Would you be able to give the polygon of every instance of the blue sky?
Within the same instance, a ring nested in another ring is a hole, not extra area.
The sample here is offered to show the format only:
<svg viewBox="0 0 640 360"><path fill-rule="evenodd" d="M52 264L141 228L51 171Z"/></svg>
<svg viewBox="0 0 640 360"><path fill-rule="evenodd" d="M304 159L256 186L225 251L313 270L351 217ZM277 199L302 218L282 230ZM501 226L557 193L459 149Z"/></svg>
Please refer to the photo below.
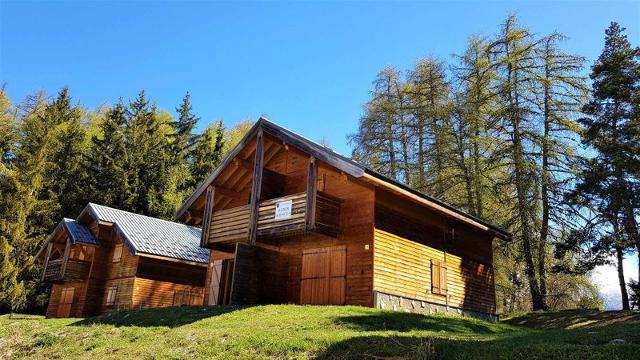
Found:
<svg viewBox="0 0 640 360"><path fill-rule="evenodd" d="M89 108L116 101L121 96L131 100L141 88L161 108L172 111L187 90L192 93L195 112L202 117L200 129L212 120L223 119L228 124L263 115L314 140L326 137L335 149L346 154L351 153L345 136L355 131L363 103L367 100L373 79L381 68L391 65L407 70L420 57L431 55L451 61L451 55L462 51L469 34L493 34L508 14L515 13L536 33L545 34L556 30L570 36L565 48L593 61L602 49L604 30L613 19L628 27L628 36L639 45L640 7L637 2L455 2L295 2L218 3L214 2L49 2L13 2L2 0L0 4L0 78L14 101L21 101L27 94L42 89L53 95L62 85L68 85L75 100Z"/></svg>
<svg viewBox="0 0 640 360"><path fill-rule="evenodd" d="M131 100L142 88L160 108L173 111L187 90L191 92L195 112L202 118L200 129L213 120L222 119L229 125L243 119L257 119L261 114L313 140L326 137L334 149L347 155L351 152L345 136L356 130L358 120L376 74L382 67L395 66L402 70L410 68L418 58L431 55L452 61L452 55L463 51L467 37L472 34L492 35L507 15L514 13L535 33L542 34L558 31L570 37L564 49L586 57L590 65L603 48L604 30L613 19L624 25L633 44L640 44L640 2L577 2L502 1L498 2L251 2L94 2L10 1L0 0L0 83L5 83L12 100L21 101L27 95L43 88L51 95L67 84L75 100L90 109L115 102L120 97ZM611 309L619 305L614 267L603 267L594 275L605 297L611 291ZM637 261L629 261L627 275L637 274Z"/></svg>

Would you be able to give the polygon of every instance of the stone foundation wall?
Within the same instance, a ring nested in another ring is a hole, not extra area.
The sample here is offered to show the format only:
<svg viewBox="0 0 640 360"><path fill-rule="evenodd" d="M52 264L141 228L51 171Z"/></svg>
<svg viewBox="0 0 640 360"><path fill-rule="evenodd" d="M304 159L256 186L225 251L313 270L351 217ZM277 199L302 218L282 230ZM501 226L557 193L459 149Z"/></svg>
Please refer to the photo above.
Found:
<svg viewBox="0 0 640 360"><path fill-rule="evenodd" d="M374 307L386 310L401 311L423 314L444 313L463 316L473 317L491 321L498 321L498 315L474 311L433 303L432 302L417 300L400 296L374 291Z"/></svg>

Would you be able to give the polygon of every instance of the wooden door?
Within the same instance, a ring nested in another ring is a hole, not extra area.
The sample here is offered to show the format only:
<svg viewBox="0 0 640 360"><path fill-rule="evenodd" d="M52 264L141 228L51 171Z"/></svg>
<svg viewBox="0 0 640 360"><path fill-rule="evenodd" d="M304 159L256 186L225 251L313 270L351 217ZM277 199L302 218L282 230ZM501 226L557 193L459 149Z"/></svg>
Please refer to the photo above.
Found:
<svg viewBox="0 0 640 360"><path fill-rule="evenodd" d="M345 303L346 271L346 246L339 246L337 247L332 247L304 250L302 257L301 283L300 304L322 304L341 305Z"/></svg>
<svg viewBox="0 0 640 360"><path fill-rule="evenodd" d="M59 303L58 312L57 317L69 317L74 296L75 288L64 288L61 292L60 302Z"/></svg>
<svg viewBox="0 0 640 360"><path fill-rule="evenodd" d="M209 294L208 305L219 305L219 298L220 288L222 269L223 260L214 260L211 273Z"/></svg>

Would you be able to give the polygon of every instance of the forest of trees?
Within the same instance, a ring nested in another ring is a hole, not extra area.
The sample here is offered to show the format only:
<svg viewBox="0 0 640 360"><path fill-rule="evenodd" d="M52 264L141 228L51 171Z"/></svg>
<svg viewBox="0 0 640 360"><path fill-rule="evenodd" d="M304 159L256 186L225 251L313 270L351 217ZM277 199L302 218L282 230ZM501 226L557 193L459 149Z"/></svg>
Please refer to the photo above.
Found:
<svg viewBox="0 0 640 360"><path fill-rule="evenodd" d="M602 307L602 301L587 275L595 266L612 263L618 266L623 307L637 306L637 283L625 284L621 260L640 249L640 232L637 221L640 210L640 50L628 41L621 26L613 22L606 31L603 52L591 68L590 81L584 58L562 50L567 39L561 34L538 36L509 16L494 35L470 37L465 50L449 63L433 57L419 60L406 73L390 67L382 70L374 81L371 99L366 103L356 133L350 136L354 159L386 175L506 229L515 234L512 242L496 242L494 252L496 289L499 312ZM75 103L65 87L53 98L41 92L14 104L3 87L0 93L0 312L17 309L33 312L41 310L48 298L46 285L40 281L40 270L32 258L62 217L76 217L88 201L169 220L188 195L203 181L252 124L248 120L227 130L221 122L214 122L201 133L195 133L199 118L194 114L188 92L175 111L175 116L152 105L143 91L133 100L90 111Z"/></svg>
<svg viewBox="0 0 640 360"><path fill-rule="evenodd" d="M188 92L176 110L175 117L151 104L143 91L128 104L122 100L110 107L89 111L74 103L67 88L63 88L53 99L41 92L17 104L12 104L3 88L0 95L0 310L8 311L11 307L35 311L41 309L48 299L46 286L40 280L41 269L32 262L34 254L63 217L75 218L89 201L125 210L171 220L176 210L201 182L209 175L222 159L224 153L235 145L252 124L251 120L242 122L227 131L221 122L212 122L200 135L194 132L199 119L194 113Z"/></svg>
<svg viewBox="0 0 640 360"><path fill-rule="evenodd" d="M598 265L615 262L619 271L623 308L630 308L621 264L624 256L640 249L637 219L640 205L640 50L630 44L620 26L614 23L607 29L604 50L591 69L591 86L585 74L585 58L563 51L564 36L557 33L541 36L534 34L511 15L494 35L469 37L465 51L449 63L433 57L418 60L413 68L404 73L390 66L379 72L356 133L351 136L354 158L376 170L509 230L514 234L513 242L496 242L494 252L496 287L499 312L602 306L597 292L588 279L588 272Z"/></svg>

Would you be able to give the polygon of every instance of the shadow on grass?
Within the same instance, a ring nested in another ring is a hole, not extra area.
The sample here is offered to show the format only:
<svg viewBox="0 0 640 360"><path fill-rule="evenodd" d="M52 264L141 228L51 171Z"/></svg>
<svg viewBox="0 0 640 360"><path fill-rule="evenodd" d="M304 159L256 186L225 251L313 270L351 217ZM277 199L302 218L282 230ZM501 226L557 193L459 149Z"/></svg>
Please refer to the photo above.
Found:
<svg viewBox="0 0 640 360"><path fill-rule="evenodd" d="M475 320L475 319L439 316L427 316L413 313L391 312L385 312L380 314L370 315L338 317L335 321L338 324L362 331L397 331L401 332L418 331L432 331L436 332L443 331L461 334L492 334L506 332L505 328L495 324Z"/></svg>
<svg viewBox="0 0 640 360"><path fill-rule="evenodd" d="M634 344L620 345L614 345L591 343L577 343L562 337L539 339L533 334L520 333L497 338L482 340L475 339L409 336L383 336L377 335L353 337L333 344L315 355L316 359L443 359L521 359L525 360L546 359L629 359L636 358L640 346Z"/></svg>
<svg viewBox="0 0 640 360"><path fill-rule="evenodd" d="M117 327L122 326L156 327L161 326L173 328L192 323L207 318L218 316L238 310L246 308L237 306L182 306L178 307L153 308L140 310L128 310L116 311L102 315L81 320L71 324L71 326L88 326L98 324L105 324L112 325Z"/></svg>
<svg viewBox="0 0 640 360"><path fill-rule="evenodd" d="M640 311L610 311L588 310L565 310L554 312L541 312L531 313L507 319L503 322L511 325L542 329L573 328L589 328L619 324L633 324L640 325Z"/></svg>

